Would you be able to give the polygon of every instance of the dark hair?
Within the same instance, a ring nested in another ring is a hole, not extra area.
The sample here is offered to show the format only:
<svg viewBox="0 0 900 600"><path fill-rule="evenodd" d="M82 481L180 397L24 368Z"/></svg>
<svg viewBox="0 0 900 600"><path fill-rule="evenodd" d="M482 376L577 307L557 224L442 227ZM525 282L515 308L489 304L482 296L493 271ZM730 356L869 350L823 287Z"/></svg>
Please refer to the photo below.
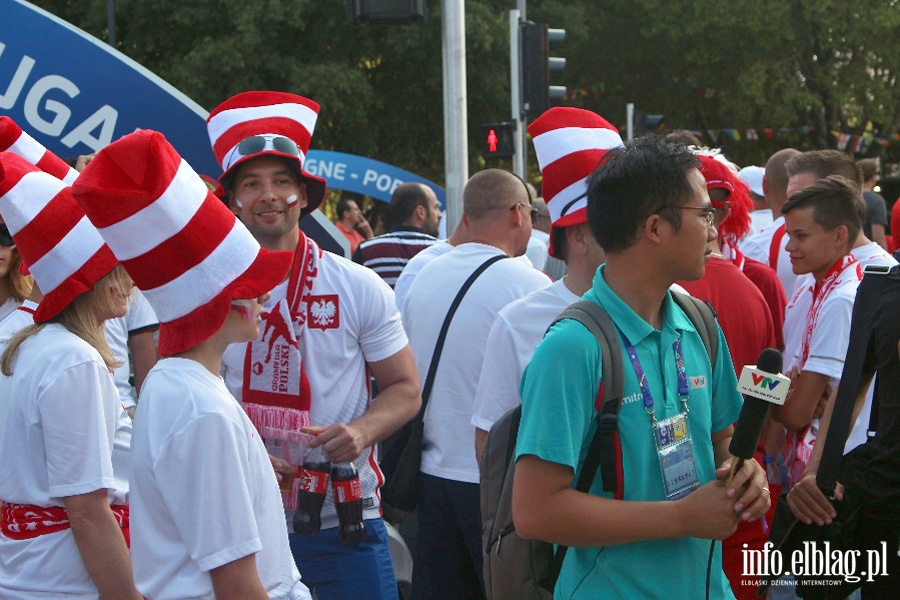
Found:
<svg viewBox="0 0 900 600"><path fill-rule="evenodd" d="M554 227L551 231L551 242L550 242L554 257L565 262L568 258L568 253L569 249L568 245L567 234L566 234L568 227Z"/></svg>
<svg viewBox="0 0 900 600"><path fill-rule="evenodd" d="M699 138L692 131L681 129L671 132L665 136L665 141L669 143L690 146L702 147L703 145Z"/></svg>
<svg viewBox="0 0 900 600"><path fill-rule="evenodd" d="M785 168L789 176L807 173L811 173L818 179L823 179L831 175L840 175L856 186L857 190L861 190L863 180L859 166L853 157L845 153L835 150L817 150L803 152L788 159L785 164Z"/></svg>
<svg viewBox="0 0 900 600"><path fill-rule="evenodd" d="M848 247L852 247L857 238L862 227L862 222L858 208L859 194L858 189L853 182L840 175L830 175L823 179L819 179L812 184L793 194L783 206L781 210L782 214L786 214L795 209L813 207L813 221L830 232L843 224L848 230Z"/></svg>
<svg viewBox="0 0 900 600"><path fill-rule="evenodd" d="M398 186L392 195L390 203L390 222L392 227L407 224L412 217L417 207L424 206L427 210L429 207L428 202L429 198L423 184L413 182L409 182Z"/></svg>
<svg viewBox="0 0 900 600"><path fill-rule="evenodd" d="M608 253L622 252L634 243L638 229L650 215L660 214L678 230L681 224L681 211L672 209L688 202L693 191L689 176L691 170L700 167L700 160L684 146L668 143L658 136L647 135L610 150L588 180L588 225L601 247Z"/></svg>
<svg viewBox="0 0 900 600"><path fill-rule="evenodd" d="M346 197L341 197L336 206L336 213L339 220L343 218L344 212L351 210L349 206L349 202L353 202L358 204L357 198L352 197L348 197L344 196Z"/></svg>
<svg viewBox="0 0 900 600"><path fill-rule="evenodd" d="M868 181L874 177L877 173L878 165L878 159L872 158L857 160L857 164L860 168L863 181Z"/></svg>

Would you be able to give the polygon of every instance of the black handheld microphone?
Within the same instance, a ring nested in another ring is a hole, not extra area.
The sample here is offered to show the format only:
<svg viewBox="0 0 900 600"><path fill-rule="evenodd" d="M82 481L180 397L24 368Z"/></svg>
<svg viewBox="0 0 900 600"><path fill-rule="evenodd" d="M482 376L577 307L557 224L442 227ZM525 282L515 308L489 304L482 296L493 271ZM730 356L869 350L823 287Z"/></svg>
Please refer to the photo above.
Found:
<svg viewBox="0 0 900 600"><path fill-rule="evenodd" d="M756 366L744 366L737 389L743 393L744 401L729 447L729 452L735 457L727 481L729 486L735 474L746 461L754 458L770 404L783 404L789 387L789 380L779 374L783 365L783 357L781 352L772 348L765 348L760 355Z"/></svg>

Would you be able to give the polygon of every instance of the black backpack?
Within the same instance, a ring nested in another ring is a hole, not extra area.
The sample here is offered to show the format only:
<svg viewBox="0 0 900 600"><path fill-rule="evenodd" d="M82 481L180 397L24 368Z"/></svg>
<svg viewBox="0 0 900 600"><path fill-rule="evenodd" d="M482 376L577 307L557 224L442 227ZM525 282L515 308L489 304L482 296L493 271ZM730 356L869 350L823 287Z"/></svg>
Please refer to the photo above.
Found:
<svg viewBox="0 0 900 600"><path fill-rule="evenodd" d="M515 469L514 455L521 414L521 405L510 410L493 425L484 446L481 463L480 495L485 585L488 598L494 600L550 599L566 552L566 547L560 545L554 554L554 544L536 540L524 540L516 534L512 516L512 492ZM552 325L564 319L576 319L592 332L600 344L602 356L601 408L598 412L598 425L575 489L587 493L592 483L598 467L602 465L603 491L615 491L617 484L615 474L615 433L624 384L624 369L618 334L612 321L604 309L594 302L582 300L571 305L553 321ZM718 340L715 312L708 304L684 294L673 293L674 299L691 320L704 342L711 364L715 364Z"/></svg>

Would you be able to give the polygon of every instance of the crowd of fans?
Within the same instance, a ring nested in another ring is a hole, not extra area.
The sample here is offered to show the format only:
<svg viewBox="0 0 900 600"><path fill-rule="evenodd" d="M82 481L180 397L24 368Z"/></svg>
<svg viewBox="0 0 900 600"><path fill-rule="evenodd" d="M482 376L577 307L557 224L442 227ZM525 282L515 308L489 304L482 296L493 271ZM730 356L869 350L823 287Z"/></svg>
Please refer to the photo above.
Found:
<svg viewBox="0 0 900 600"><path fill-rule="evenodd" d="M836 513L816 483L818 439L825 434L847 354L856 291L868 265L895 267L883 198L872 192L876 164L833 150L779 150L762 166L739 166L684 133L623 143L616 128L594 112L553 107L528 126L542 174L541 194L511 172L489 168L470 177L463 192L463 217L446 240L437 239L442 210L432 187L418 183L400 184L390 200L390 230L375 236L355 199L338 203L336 227L349 241L352 260L321 250L297 225L324 200L327 182L303 169L320 106L308 98L280 92L245 92L223 102L208 117L209 140L223 173L217 182L201 178L159 132L137 130L70 168L6 117L0 117L0 491L0 598L397 598L399 594L380 491L379 444L419 415L423 427L417 515L405 517L414 556L411 592L414 599L491 597L484 578L486 544L480 516L480 460L492 427L507 411L522 405L512 502L517 534L570 547L554 589L559 598L756 598L757 580L746 570L746 552L765 549L776 498L784 491L797 518L823 525ZM862 389L845 453L864 446L881 468L866 474L869 530L889 547L886 574L862 586L863 599L895 592L900 574L900 484L898 463L897 339L887 339ZM624 356L624 388L615 433L615 472L597 478L587 494L573 489L588 450L604 386L600 345L579 322L554 318L579 298L599 304L614 323ZM754 458L733 471L728 448L742 404L736 378L768 347L781 350L792 389L785 404L770 409ZM712 357L696 325L673 299L681 293L709 303L717 316L718 351ZM789 579L769 597L794 597ZM308 497L320 498L310 527Z"/></svg>

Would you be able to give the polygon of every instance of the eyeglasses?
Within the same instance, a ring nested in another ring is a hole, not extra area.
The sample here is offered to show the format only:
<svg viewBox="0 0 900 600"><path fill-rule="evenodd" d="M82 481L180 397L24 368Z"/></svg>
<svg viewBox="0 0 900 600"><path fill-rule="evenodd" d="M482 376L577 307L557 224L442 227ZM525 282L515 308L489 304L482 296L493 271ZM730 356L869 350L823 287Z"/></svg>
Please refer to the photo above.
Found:
<svg viewBox="0 0 900 600"><path fill-rule="evenodd" d="M532 225L536 220L539 213L539 209L538 208L523 202L519 201L517 204L510 207L510 211L515 210L520 206L524 206L528 208L530 212L531 220Z"/></svg>
<svg viewBox="0 0 900 600"><path fill-rule="evenodd" d="M715 215L716 209L713 207L704 207L682 206L675 207L673 208L701 211L703 217L706 221L708 226L714 226L715 222Z"/></svg>
<svg viewBox="0 0 900 600"><path fill-rule="evenodd" d="M242 140L237 147L237 153L242 156L246 156L258 153L267 150L273 150L287 154L299 156L300 152L298 145L292 140L286 137L272 134L265 134L248 137Z"/></svg>
<svg viewBox="0 0 900 600"><path fill-rule="evenodd" d="M15 242L12 237L9 231L8 227L5 223L0 225L0 247L15 247Z"/></svg>

